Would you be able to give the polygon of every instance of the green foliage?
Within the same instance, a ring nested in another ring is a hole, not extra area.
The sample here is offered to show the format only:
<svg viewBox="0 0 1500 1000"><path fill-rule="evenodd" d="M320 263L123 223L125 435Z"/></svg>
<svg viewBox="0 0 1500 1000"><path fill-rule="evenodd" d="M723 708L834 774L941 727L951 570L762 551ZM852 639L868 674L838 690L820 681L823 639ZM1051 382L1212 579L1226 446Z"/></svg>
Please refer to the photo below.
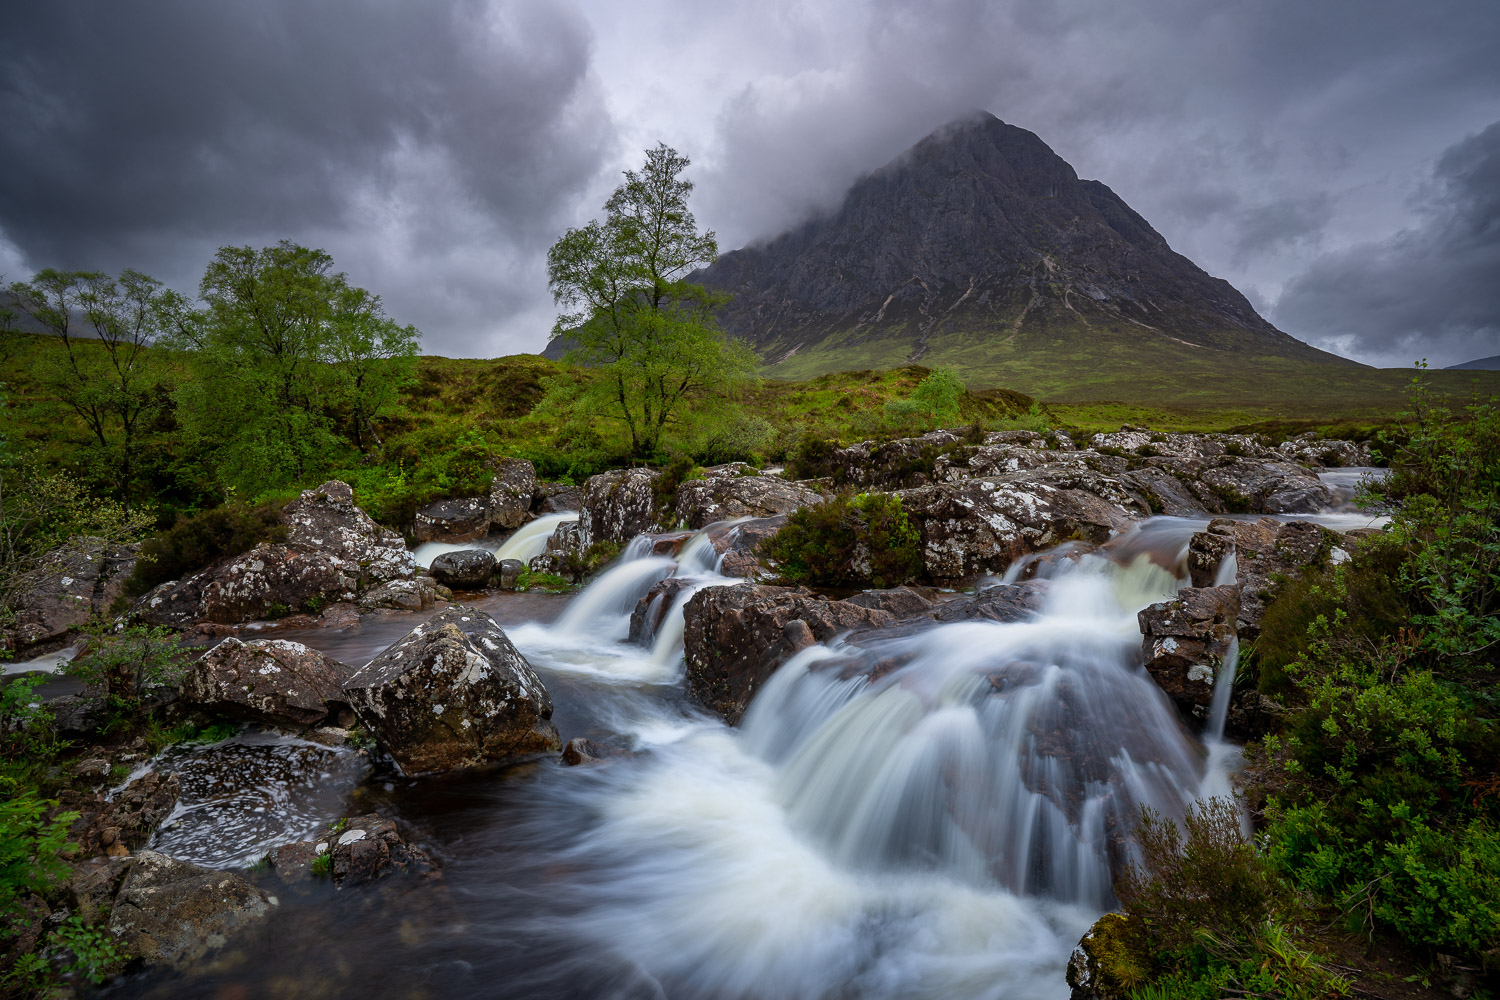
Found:
<svg viewBox="0 0 1500 1000"><path fill-rule="evenodd" d="M73 957L67 964L67 971L79 974L95 985L101 985L119 972L127 956L105 926L87 923L78 915L70 917L50 934L51 942L66 949Z"/></svg>
<svg viewBox="0 0 1500 1000"><path fill-rule="evenodd" d="M284 541L286 530L279 517L283 502L265 502L254 505L236 502L221 507L179 516L170 528L146 540L142 545L134 571L124 584L127 596L138 596L167 581L181 579L223 558L245 552L261 542Z"/></svg>
<svg viewBox="0 0 1500 1000"><path fill-rule="evenodd" d="M0 944L24 930L25 901L30 895L48 893L67 872L61 856L68 845L68 829L79 813L71 812L48 815L57 803L41 799L33 789L7 788L0 800Z"/></svg>
<svg viewBox="0 0 1500 1000"><path fill-rule="evenodd" d="M1282 919L1298 905L1269 862L1242 835L1239 810L1233 801L1216 797L1190 808L1181 826L1146 808L1135 835L1141 858L1129 865L1114 887L1127 917L1106 925L1105 939L1090 950L1113 986L1132 997L1195 1000L1237 995L1314 999L1348 992L1342 980L1328 972Z"/></svg>
<svg viewBox="0 0 1500 1000"><path fill-rule="evenodd" d="M899 497L887 494L870 493L841 497L792 512L778 533L764 543L764 553L775 562L780 577L788 582L840 587L872 586L877 588L894 587L910 581L923 572L921 538L902 508Z"/></svg>
<svg viewBox="0 0 1500 1000"><path fill-rule="evenodd" d="M188 375L175 394L178 416L189 437L212 456L210 461L222 487L252 497L326 473L344 445L335 428L342 422L356 447L364 448L376 441L373 419L394 402L397 389L409 378L420 335L386 317L378 297L351 285L344 274L333 272L331 256L284 240L271 248L222 247L208 266L199 288L205 309L182 314L174 344L185 353Z"/></svg>
<svg viewBox="0 0 1500 1000"><path fill-rule="evenodd" d="M605 203L606 218L566 232L548 252L548 279L555 302L575 310L559 317L553 336L570 340L569 360L594 370L596 376L583 383L575 401L585 412L622 421L628 430L632 456L654 457L669 424L692 402L751 375L756 358L746 345L721 334L712 312L724 300L681 279L695 267L718 257L713 233L699 233L686 201L694 185L679 176L690 161L662 143L647 152L644 170L625 172L626 180Z"/></svg>
<svg viewBox="0 0 1500 1000"><path fill-rule="evenodd" d="M940 367L932 370L906 399L892 401L886 404L887 413L901 423L911 424L920 431L952 426L959 421L961 401L966 389L956 370L950 367Z"/></svg>
<svg viewBox="0 0 1500 1000"><path fill-rule="evenodd" d="M703 471L690 456L679 452L675 454L652 483L653 504L659 516L667 516L674 509L677 489L686 481L702 478Z"/></svg>
<svg viewBox="0 0 1500 1000"><path fill-rule="evenodd" d="M163 745L182 743L207 744L215 744L236 736L243 727L236 723L223 720L218 720L202 726L187 723L166 731Z"/></svg>
<svg viewBox="0 0 1500 1000"><path fill-rule="evenodd" d="M574 589L573 585L561 576L543 572L534 571L528 568L523 568L517 579L516 590L524 591L565 592Z"/></svg>
<svg viewBox="0 0 1500 1000"><path fill-rule="evenodd" d="M312 875L318 877L328 877L332 872L332 853L330 849L316 855L311 862L310 870Z"/></svg>
<svg viewBox="0 0 1500 1000"><path fill-rule="evenodd" d="M144 712L143 701L153 689L178 686L191 655L175 633L165 627L137 625L114 629L102 622L89 625L83 652L67 664L66 671L97 691L112 718L110 725L128 725L140 720Z"/></svg>

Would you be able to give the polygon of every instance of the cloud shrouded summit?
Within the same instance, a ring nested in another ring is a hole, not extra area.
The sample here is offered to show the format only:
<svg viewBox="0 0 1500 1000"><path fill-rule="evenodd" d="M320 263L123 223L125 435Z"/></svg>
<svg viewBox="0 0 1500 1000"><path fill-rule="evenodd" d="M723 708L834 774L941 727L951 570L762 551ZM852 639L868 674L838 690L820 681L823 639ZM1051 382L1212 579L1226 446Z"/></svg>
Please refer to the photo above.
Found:
<svg viewBox="0 0 1500 1000"><path fill-rule="evenodd" d="M546 4L477 0L441 4L164 1L145 5L22 4L6 19L7 58L0 70L0 270L12 278L38 267L138 267L189 290L217 245L290 238L325 247L356 281L383 294L393 315L423 327L431 352L482 355L541 348L554 313L545 288L544 249L566 228L591 216L643 148L663 139L694 158L695 212L727 250L770 237L838 203L853 182L951 119L979 107L1035 132L1083 175L1104 181L1183 254L1236 286L1277 325L1310 342L1377 363L1464 361L1493 336L1495 313L1471 281L1448 296L1423 283L1426 306L1349 319L1390 285L1392 261L1415 245L1429 268L1481 259L1489 233L1460 234L1462 181L1445 154L1500 118L1500 6L1483 0L1426 5L1388 0L1209 2L1194 0L980 2L732 0L706 8L679 0Z"/></svg>

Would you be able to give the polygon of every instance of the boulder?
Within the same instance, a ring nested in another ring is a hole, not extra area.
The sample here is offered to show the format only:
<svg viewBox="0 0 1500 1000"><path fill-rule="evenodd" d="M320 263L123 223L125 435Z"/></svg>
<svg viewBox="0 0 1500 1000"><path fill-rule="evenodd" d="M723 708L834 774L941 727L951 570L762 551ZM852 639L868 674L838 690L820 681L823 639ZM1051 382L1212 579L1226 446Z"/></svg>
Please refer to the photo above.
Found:
<svg viewBox="0 0 1500 1000"><path fill-rule="evenodd" d="M1128 488L1145 499L1153 513L1181 517L1202 517L1210 512L1171 467L1152 458L1144 467L1122 473L1121 478Z"/></svg>
<svg viewBox="0 0 1500 1000"><path fill-rule="evenodd" d="M983 574L1003 571L1016 557L1075 539L1098 544L1145 512L1145 504L1130 494L1118 480L1088 470L1050 466L1043 470L904 490L896 494L921 537L926 574L936 582L965 582Z"/></svg>
<svg viewBox="0 0 1500 1000"><path fill-rule="evenodd" d="M512 530L519 527L531 518L531 512L537 489L537 480L533 464L522 459L506 458L496 462L488 498L489 524L497 529Z"/></svg>
<svg viewBox="0 0 1500 1000"><path fill-rule="evenodd" d="M537 488L533 505L534 513L541 515L579 511L582 501L582 493L580 488L575 485L559 483L540 483Z"/></svg>
<svg viewBox="0 0 1500 1000"><path fill-rule="evenodd" d="M1146 973L1137 966L1125 941L1129 917L1118 913L1107 913L1096 921L1073 951L1064 974L1070 990L1070 1000L1126 1000Z"/></svg>
<svg viewBox="0 0 1500 1000"><path fill-rule="evenodd" d="M225 559L187 578L162 584L138 600L132 612L142 622L181 627L203 622L233 624L255 619L280 617L327 602L355 602L360 588L413 576L415 564L400 535L378 525L352 503L352 490L346 483L331 481L289 503L280 515L288 530L285 543L261 543L248 552Z"/></svg>
<svg viewBox="0 0 1500 1000"><path fill-rule="evenodd" d="M1239 601L1238 588L1233 585L1207 588L1184 588L1171 600L1152 604L1138 613L1138 620L1143 637L1142 655L1146 669L1158 686L1184 710L1201 716L1212 702L1216 678L1235 643Z"/></svg>
<svg viewBox="0 0 1500 1000"><path fill-rule="evenodd" d="M256 639L245 642L231 636L206 652L193 663L182 681L181 696L183 702L216 716L226 716L283 727L300 728L315 726L345 707L342 685L353 672L353 668L298 642L275 639Z"/></svg>
<svg viewBox="0 0 1500 1000"><path fill-rule="evenodd" d="M430 572L436 582L449 587L464 590L475 590L485 587L495 570L496 561L492 552L480 549L465 549L441 554L432 560Z"/></svg>
<svg viewBox="0 0 1500 1000"><path fill-rule="evenodd" d="M521 560L508 558L499 560L496 567L499 589L509 591L517 589L520 577L526 566Z"/></svg>
<svg viewBox="0 0 1500 1000"><path fill-rule="evenodd" d="M662 622L682 593L693 588L690 581L674 576L669 576L654 584L644 596L639 599L631 615L628 637L630 642L639 645L650 646Z"/></svg>
<svg viewBox="0 0 1500 1000"><path fill-rule="evenodd" d="M684 482L677 488L675 502L675 518L692 529L700 529L713 522L742 518L762 518L789 513L797 508L819 503L823 498L819 493L803 484L768 476L716 475Z"/></svg>
<svg viewBox="0 0 1500 1000"><path fill-rule="evenodd" d="M448 770L557 750L562 744L551 721L552 702L540 679L490 616L468 606L456 605L417 627L356 673L345 683L344 692L360 721L407 773Z"/></svg>
<svg viewBox="0 0 1500 1000"><path fill-rule="evenodd" d="M74 866L66 886L70 909L87 924L92 925L103 922L108 919L121 886L134 861L130 856L114 857L95 857Z"/></svg>
<svg viewBox="0 0 1500 1000"><path fill-rule="evenodd" d="M69 828L69 841L76 845L77 857L88 858L100 856L124 857L148 842L158 826L172 813L181 794L181 786L177 775L149 771L129 784L111 799L100 793L83 793L64 789L58 796L59 810L79 813Z"/></svg>
<svg viewBox="0 0 1500 1000"><path fill-rule="evenodd" d="M869 609L879 610L889 613L898 619L913 617L932 609L933 602L912 588L903 586L896 588L866 591L844 599L846 603Z"/></svg>
<svg viewBox="0 0 1500 1000"><path fill-rule="evenodd" d="M1281 455L1292 461L1307 465L1329 467L1367 467L1373 465L1373 457L1368 443L1356 443L1351 441L1334 439L1324 439L1313 433L1308 433L1282 443L1277 449Z"/></svg>
<svg viewBox="0 0 1500 1000"><path fill-rule="evenodd" d="M109 918L109 931L123 942L128 952L151 964L163 964L184 970L224 943L233 933L267 915L274 903L268 895L236 875L179 861L151 851L143 851L137 856L123 882Z"/></svg>
<svg viewBox="0 0 1500 1000"><path fill-rule="evenodd" d="M266 858L282 882L292 887L313 878L313 864L320 855L330 854L327 873L337 887L344 888L374 881L395 873L427 874L435 868L431 858L402 837L395 823L376 814L368 814L343 820L317 839L282 845L271 850Z"/></svg>
<svg viewBox="0 0 1500 1000"><path fill-rule="evenodd" d="M992 477L1040 467L1057 461L1058 456L1041 447L1029 446L1042 443L1028 439L1028 443L1005 443L999 442L962 448L938 456L934 462L934 479L939 482L959 482L967 479Z"/></svg>
<svg viewBox="0 0 1500 1000"><path fill-rule="evenodd" d="M1334 492L1304 467L1290 462L1236 458L1206 469L1192 485L1197 496L1210 506L1231 512L1280 513L1315 513L1331 506L1336 498Z"/></svg>
<svg viewBox="0 0 1500 1000"><path fill-rule="evenodd" d="M890 613L849 603L818 598L806 590L750 584L701 589L685 605L685 648L688 695L732 725L737 724L756 691L782 663L799 651L852 629L878 627L895 621Z"/></svg>
<svg viewBox="0 0 1500 1000"><path fill-rule="evenodd" d="M426 505L416 512L412 526L413 537L418 542L437 542L460 543L472 541L485 537L489 533L491 521L490 498L483 497L446 500Z"/></svg>
<svg viewBox="0 0 1500 1000"><path fill-rule="evenodd" d="M1188 563L1193 582L1218 580L1226 558L1234 556L1233 583L1239 587L1239 609L1235 628L1242 643L1250 641L1259 635L1261 619L1277 578L1294 578L1309 567L1319 567L1331 560L1342 539L1338 533L1308 521L1281 522L1271 518L1263 518L1255 522L1214 519L1203 531L1195 533L1189 541Z"/></svg>
<svg viewBox="0 0 1500 1000"><path fill-rule="evenodd" d="M122 595L124 582L133 573L139 545L114 545L95 537L76 537L41 558L39 565L20 580L12 606L16 618L0 633L0 643L18 659L26 659L65 645L69 631L108 613L112 604Z"/></svg>
<svg viewBox="0 0 1500 1000"><path fill-rule="evenodd" d="M704 529L720 557L719 571L725 576L752 579L758 576L763 568L760 559L761 546L778 532L786 519L785 514L743 521L712 524Z"/></svg>
<svg viewBox="0 0 1500 1000"><path fill-rule="evenodd" d="M393 580L373 586L360 594L357 605L359 612L382 610L419 611L432 606L438 598L438 583L432 576L416 576L409 580ZM324 617L329 617L325 608Z"/></svg>
<svg viewBox="0 0 1500 1000"><path fill-rule="evenodd" d="M668 530L674 525L663 523L662 514L657 510L653 487L661 474L658 470L637 468L610 471L591 477L584 483L581 500L578 538L582 551L598 541L607 541L622 545L640 534Z"/></svg>

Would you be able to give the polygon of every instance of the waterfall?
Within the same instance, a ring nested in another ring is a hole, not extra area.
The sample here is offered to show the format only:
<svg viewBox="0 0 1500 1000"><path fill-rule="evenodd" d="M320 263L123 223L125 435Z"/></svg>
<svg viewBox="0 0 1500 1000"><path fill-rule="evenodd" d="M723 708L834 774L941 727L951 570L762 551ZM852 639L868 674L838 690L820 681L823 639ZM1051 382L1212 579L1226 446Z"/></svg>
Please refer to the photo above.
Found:
<svg viewBox="0 0 1500 1000"><path fill-rule="evenodd" d="M561 524L577 520L579 515L574 511L541 516L527 523L506 538L486 537L463 543L441 542L428 542L418 545L413 551L413 557L418 567L429 568L436 557L448 552L472 549L479 549L491 552L497 560L509 558L527 562L543 553L548 538Z"/></svg>

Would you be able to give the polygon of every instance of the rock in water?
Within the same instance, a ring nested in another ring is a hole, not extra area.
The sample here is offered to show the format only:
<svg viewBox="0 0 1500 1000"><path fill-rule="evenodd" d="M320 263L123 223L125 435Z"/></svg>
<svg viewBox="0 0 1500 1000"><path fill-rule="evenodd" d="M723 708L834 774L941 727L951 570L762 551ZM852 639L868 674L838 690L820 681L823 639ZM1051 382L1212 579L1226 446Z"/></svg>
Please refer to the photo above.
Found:
<svg viewBox="0 0 1500 1000"><path fill-rule="evenodd" d="M540 679L494 621L481 611L461 605L450 608L412 631L348 680L343 691L359 718L407 773L447 770L557 750L562 743L551 721L552 702Z"/></svg>
<svg viewBox="0 0 1500 1000"><path fill-rule="evenodd" d="M484 587L494 572L496 563L493 553L480 549L464 549L439 555L432 562L430 570L433 578L439 583L449 587L470 590Z"/></svg>
<svg viewBox="0 0 1500 1000"><path fill-rule="evenodd" d="M1239 611L1239 591L1234 585L1208 588L1184 588L1171 600L1150 605L1137 614L1143 637L1143 656L1146 668L1159 687L1185 710L1205 709L1212 703L1216 678L1236 638L1236 621Z"/></svg>
<svg viewBox="0 0 1500 1000"><path fill-rule="evenodd" d="M517 528L530 519L532 505L537 489L537 479L532 463L521 459L507 458L499 461L492 480L488 501L489 523L495 527L508 530Z"/></svg>
<svg viewBox="0 0 1500 1000"><path fill-rule="evenodd" d="M437 502L423 507L416 512L412 528L414 538L419 542L433 541L459 543L474 541L487 535L490 529L491 515L488 498L462 498Z"/></svg>
<svg viewBox="0 0 1500 1000"><path fill-rule="evenodd" d="M230 637L202 655L190 668L182 684L182 699L216 715L225 715L278 726L301 727L315 726L344 705L342 685L353 672L353 668L295 641L268 639L245 641Z"/></svg>
<svg viewBox="0 0 1500 1000"><path fill-rule="evenodd" d="M273 900L239 876L179 861L151 851L139 852L117 896L108 924L110 932L123 941L129 951L148 963L187 968L210 951L223 945L231 933L267 915Z"/></svg>

